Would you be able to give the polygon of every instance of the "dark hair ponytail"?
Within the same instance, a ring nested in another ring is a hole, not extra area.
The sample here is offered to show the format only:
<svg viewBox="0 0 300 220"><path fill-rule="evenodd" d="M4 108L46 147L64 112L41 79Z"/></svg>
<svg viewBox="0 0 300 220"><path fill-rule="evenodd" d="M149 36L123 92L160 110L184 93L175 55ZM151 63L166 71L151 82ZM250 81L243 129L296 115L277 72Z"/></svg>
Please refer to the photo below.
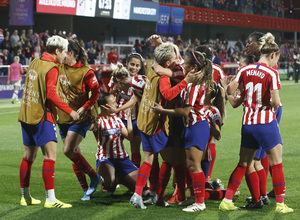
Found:
<svg viewBox="0 0 300 220"><path fill-rule="evenodd" d="M213 84L213 69L211 60L207 58L206 54L198 51L194 51L196 52L189 52L185 55L188 56L189 62L189 63L191 66L195 66L196 65L198 69L197 71L200 71L200 69L203 73L203 75L199 80L197 84L204 85L204 84L209 87Z"/></svg>
<svg viewBox="0 0 300 220"><path fill-rule="evenodd" d="M68 50L69 52L73 51L74 53L74 57L86 66L88 66L88 61L87 63L88 57L86 51L81 46L77 40L67 40L69 41Z"/></svg>
<svg viewBox="0 0 300 220"><path fill-rule="evenodd" d="M225 111L225 92L223 87L222 87L218 84L214 82L213 83L211 89L211 94L210 98L213 99L212 104L213 106L217 107L220 112L222 119L224 119L226 114Z"/></svg>

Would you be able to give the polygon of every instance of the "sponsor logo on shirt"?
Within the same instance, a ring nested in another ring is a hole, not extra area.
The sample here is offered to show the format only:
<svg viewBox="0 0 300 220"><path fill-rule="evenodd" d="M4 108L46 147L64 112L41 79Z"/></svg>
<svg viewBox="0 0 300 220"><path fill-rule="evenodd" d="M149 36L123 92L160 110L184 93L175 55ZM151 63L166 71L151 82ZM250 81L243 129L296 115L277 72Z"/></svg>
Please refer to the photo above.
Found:
<svg viewBox="0 0 300 220"><path fill-rule="evenodd" d="M110 129L102 130L102 136L106 136L115 135L121 134L121 129L119 128L112 128Z"/></svg>

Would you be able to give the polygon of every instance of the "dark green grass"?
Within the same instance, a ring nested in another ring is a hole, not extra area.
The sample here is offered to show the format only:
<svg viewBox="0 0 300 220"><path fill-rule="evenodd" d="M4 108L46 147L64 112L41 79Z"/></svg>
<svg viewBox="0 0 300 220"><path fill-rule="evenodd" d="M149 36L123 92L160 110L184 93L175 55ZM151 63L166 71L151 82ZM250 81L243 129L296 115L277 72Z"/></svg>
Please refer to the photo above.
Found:
<svg viewBox="0 0 300 220"><path fill-rule="evenodd" d="M62 143L59 138L55 177L55 191L58 199L72 204L74 208L66 209L47 209L43 208L45 196L41 170L43 158L40 151L32 167L31 194L36 198L42 200L42 205L23 207L19 205L21 196L18 176L19 168L23 153L22 139L20 126L17 121L19 104L11 105L8 100L0 100L0 199L0 219L145 219L260 219L299 219L299 201L300 197L299 188L300 176L298 171L300 154L299 145L300 131L300 86L290 81L283 81L280 96L284 106L280 127L284 145L283 161L286 184L286 204L293 208L296 212L286 215L279 215L274 213L275 207L275 200L271 198L271 204L260 210L250 211L220 212L218 208L220 200L210 200L206 201L207 210L200 213L185 213L181 211L182 208L175 205L165 208L149 206L147 210L137 210L128 203L131 196L123 186L112 195L103 193L98 189L91 201L82 202L80 199L83 194L80 186L73 172L71 162L62 154ZM220 178L225 186L232 171L238 162L242 108L233 109L227 104L227 118L222 129L222 138L217 144L217 158L212 178ZM82 153L95 168L95 156L97 145L92 133L88 133L87 137L82 143ZM239 189L242 194L234 201L237 206L245 205L245 198L250 195L244 179ZM170 183L165 194L171 196L173 189ZM271 180L269 176L268 181L268 190L271 190Z"/></svg>

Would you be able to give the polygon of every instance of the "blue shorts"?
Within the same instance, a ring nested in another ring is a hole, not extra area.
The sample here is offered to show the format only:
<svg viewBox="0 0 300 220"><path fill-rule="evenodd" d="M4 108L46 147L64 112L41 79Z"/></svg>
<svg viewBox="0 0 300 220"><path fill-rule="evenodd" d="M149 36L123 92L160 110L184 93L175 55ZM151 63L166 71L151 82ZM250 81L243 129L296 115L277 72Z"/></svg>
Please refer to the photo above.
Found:
<svg viewBox="0 0 300 220"><path fill-rule="evenodd" d="M23 140L23 144L29 146L43 146L51 141L53 141L57 142L56 128L54 124L48 121L43 121L36 125L32 125L22 122L21 123Z"/></svg>
<svg viewBox="0 0 300 220"><path fill-rule="evenodd" d="M130 173L139 169L130 161L129 157L125 158L119 159L108 158L104 158L100 160L99 159L96 161L97 169L102 163L106 163L114 167L115 169L115 176L119 178L119 179L123 179Z"/></svg>
<svg viewBox="0 0 300 220"><path fill-rule="evenodd" d="M257 149L261 146L263 150L267 151L273 148L278 144L282 144L282 141L277 120L273 120L272 122L267 124L245 125L242 126L242 135L241 146L243 147Z"/></svg>
<svg viewBox="0 0 300 220"><path fill-rule="evenodd" d="M144 151L156 153L160 152L160 151L169 145L170 145L168 136L166 135L165 131L162 131L154 135L148 135L142 132L141 133L141 139Z"/></svg>
<svg viewBox="0 0 300 220"><path fill-rule="evenodd" d="M276 112L275 113L278 124L279 124L281 119L282 113L282 106L279 106Z"/></svg>
<svg viewBox="0 0 300 220"><path fill-rule="evenodd" d="M264 159L266 155L266 153L264 149L262 149L261 145L258 150L256 152L254 158L257 159Z"/></svg>
<svg viewBox="0 0 300 220"><path fill-rule="evenodd" d="M77 133L81 135L81 136L85 138L87 132L90 126L90 122L88 121L85 122L76 124L58 124L59 128L60 135L62 139L66 138L68 131L72 131Z"/></svg>
<svg viewBox="0 0 300 220"><path fill-rule="evenodd" d="M140 136L141 134L139 133L141 133L137 126L137 119L133 120L132 119L133 134L135 136ZM122 121L127 128L127 120L123 120L122 118Z"/></svg>
<svg viewBox="0 0 300 220"><path fill-rule="evenodd" d="M207 145L208 141L210 137L210 128L207 120L205 120L203 121L197 122L197 123L191 126L186 128L185 139L185 149L187 149L193 146L197 146L201 151L204 151Z"/></svg>

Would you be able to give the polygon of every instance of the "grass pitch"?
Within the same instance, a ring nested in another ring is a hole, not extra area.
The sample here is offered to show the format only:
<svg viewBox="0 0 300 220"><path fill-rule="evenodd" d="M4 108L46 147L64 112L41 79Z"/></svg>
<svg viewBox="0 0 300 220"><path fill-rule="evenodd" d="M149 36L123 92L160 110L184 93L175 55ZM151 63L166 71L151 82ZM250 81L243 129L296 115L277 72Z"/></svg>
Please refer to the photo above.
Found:
<svg viewBox="0 0 300 220"><path fill-rule="evenodd" d="M243 210L232 212L222 212L218 211L219 200L206 200L207 211L197 213L185 213L181 211L182 207L171 205L167 208L148 206L147 210L137 210L129 204L130 194L123 185L114 194L104 193L99 189L90 201L81 201L80 198L84 195L73 171L70 160L62 154L62 141L58 137L58 145L55 178L55 187L56 197L64 202L70 203L74 206L69 209L46 209L42 207L45 200L44 187L41 172L43 158L40 151L32 167L31 182L31 193L34 198L42 200L42 204L34 206L24 207L19 205L21 194L19 184L19 168L23 154L22 138L20 125L17 121L20 104L11 104L9 100L0 100L0 186L0 219L102 219L152 219L265 219L299 219L300 197L299 188L300 176L298 172L300 153L299 147L300 131L300 85L290 81L282 81L282 88L280 92L280 96L283 103L283 113L280 125L281 134L283 139L283 162L286 185L286 196L285 203L296 212L285 215L274 214L275 200L271 199L269 205L260 210L248 211ZM242 114L242 108L233 109L227 104L227 118L222 129L222 139L216 144L217 150L217 157L212 177L213 179L220 178L226 187L230 175L238 162L240 142L240 133ZM81 144L82 153L89 162L95 167L95 156L97 145L92 133L88 132L87 136ZM244 206L246 197L251 196L243 179L240 189L241 195L234 201L237 206ZM171 196L174 191L170 183L166 191L166 196ZM271 188L271 178L268 176L268 192ZM124 142L126 146L128 150L128 142Z"/></svg>

